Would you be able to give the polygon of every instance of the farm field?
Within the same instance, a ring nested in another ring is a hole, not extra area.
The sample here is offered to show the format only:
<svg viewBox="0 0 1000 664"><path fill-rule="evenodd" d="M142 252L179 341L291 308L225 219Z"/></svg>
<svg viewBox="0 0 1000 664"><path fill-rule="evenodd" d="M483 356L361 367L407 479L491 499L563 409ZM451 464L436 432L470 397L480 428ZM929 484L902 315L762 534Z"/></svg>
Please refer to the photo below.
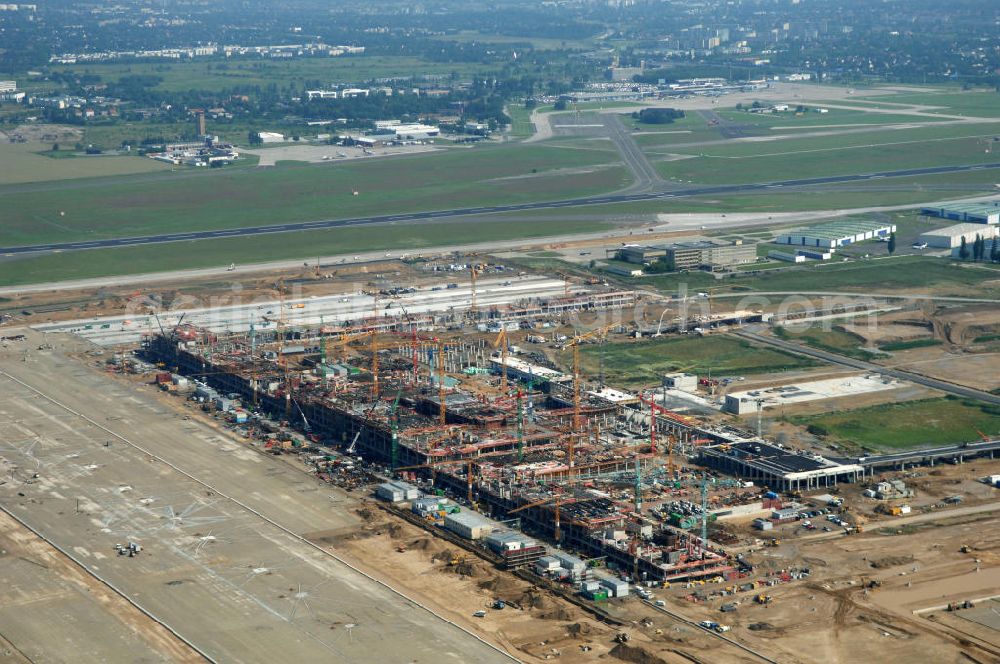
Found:
<svg viewBox="0 0 1000 664"><path fill-rule="evenodd" d="M757 347L746 341L723 335L713 335L707 337L663 338L633 343L588 344L580 348L582 370L593 376L599 375L602 355L604 375L609 383L633 386L654 383L659 384L662 374L679 369L700 374L710 373L714 376L777 372L804 369L819 365L808 359L767 348Z"/></svg>
<svg viewBox="0 0 1000 664"><path fill-rule="evenodd" d="M366 251L403 249L410 252L457 244L539 237L574 232L593 232L611 229L606 222L553 221L549 222L447 222L412 224L398 226L358 227L284 234L278 243L273 236L263 236L182 242L125 248L90 250L33 257L0 260L0 284L11 285L209 267L297 258L307 261L318 256L340 255Z"/></svg>
<svg viewBox="0 0 1000 664"><path fill-rule="evenodd" d="M456 150L443 153L310 166L292 165L277 168L207 173L192 177L84 187L7 193L3 197L6 221L0 230L0 244L9 245L114 237L185 230L221 229L300 220L314 220L567 198L619 189L629 182L623 167L585 169L581 167L617 164L614 152L555 147L508 145Z"/></svg>
<svg viewBox="0 0 1000 664"><path fill-rule="evenodd" d="M811 416L799 416L789 418L792 423L802 426L812 426L826 432L830 438L869 450L890 450L978 441L980 431L990 436L1000 434L1000 409L979 402L963 400L953 397L945 397L907 402Z"/></svg>

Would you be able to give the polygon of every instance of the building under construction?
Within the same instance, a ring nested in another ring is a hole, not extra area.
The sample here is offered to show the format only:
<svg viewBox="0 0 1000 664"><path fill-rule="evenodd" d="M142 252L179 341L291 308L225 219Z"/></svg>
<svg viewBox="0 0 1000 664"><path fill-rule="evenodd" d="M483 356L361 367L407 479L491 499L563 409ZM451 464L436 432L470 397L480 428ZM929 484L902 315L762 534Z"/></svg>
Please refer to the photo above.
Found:
<svg viewBox="0 0 1000 664"><path fill-rule="evenodd" d="M220 395L222 401L299 428L317 444L335 447L384 465L399 476L426 477L496 518L519 518L524 529L607 561L653 581L730 572L726 559L708 548L705 537L665 528L641 514L642 477L662 465L653 440L620 435L624 409L638 402L615 390L586 388L576 368L569 380L545 380L544 391L521 372L508 375L505 338L500 349L481 335L463 335L449 340L424 335L432 320L388 318L359 321L350 329L278 329L226 335L182 325L147 338L143 349L150 359ZM635 505L616 499L607 491L610 486L634 487ZM573 350L610 326L569 341ZM553 494L556 485L568 493Z"/></svg>

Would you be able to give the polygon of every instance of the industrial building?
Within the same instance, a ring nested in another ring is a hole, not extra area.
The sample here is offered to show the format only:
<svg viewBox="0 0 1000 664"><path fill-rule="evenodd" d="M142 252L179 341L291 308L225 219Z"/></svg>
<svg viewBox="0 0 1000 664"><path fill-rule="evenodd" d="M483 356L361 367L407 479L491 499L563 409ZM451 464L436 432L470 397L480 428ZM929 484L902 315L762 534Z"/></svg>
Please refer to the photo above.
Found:
<svg viewBox="0 0 1000 664"><path fill-rule="evenodd" d="M806 256L801 254L795 253L795 254L786 252L776 251L770 251L767 256L769 259L783 261L783 262L802 263L807 260Z"/></svg>
<svg viewBox="0 0 1000 664"><path fill-rule="evenodd" d="M834 486L840 482L856 482L864 477L865 470L862 465L831 460L819 455L784 448L758 440L737 443L706 446L699 449L699 463L766 486L776 491L795 491Z"/></svg>
<svg viewBox="0 0 1000 664"><path fill-rule="evenodd" d="M262 131L257 133L258 138L262 144L279 143L284 142L288 139L282 134L277 132Z"/></svg>
<svg viewBox="0 0 1000 664"><path fill-rule="evenodd" d="M921 214L966 223L1000 225L1000 200L973 203L959 203L943 204L921 208Z"/></svg>
<svg viewBox="0 0 1000 664"><path fill-rule="evenodd" d="M991 240L1000 236L1000 226L975 223L961 223L955 225L922 233L919 237L918 242L927 244L928 248L947 249L960 248L963 238L969 246L979 237L985 240Z"/></svg>
<svg viewBox="0 0 1000 664"><path fill-rule="evenodd" d="M778 236L775 241L776 244L796 245L806 247L816 247L830 249L834 249L856 243L888 236L896 231L896 225L879 222L845 221L835 221L793 230Z"/></svg>
<svg viewBox="0 0 1000 664"><path fill-rule="evenodd" d="M740 240L729 242L711 239L700 239L661 245L627 245L615 250L615 259L636 264L647 264L658 261L663 261L676 271L703 269L713 270L730 268L735 266L754 263L757 259L756 246L752 244L745 244Z"/></svg>
<svg viewBox="0 0 1000 664"><path fill-rule="evenodd" d="M841 398L897 389L905 385L899 381L873 374L855 375L791 384L753 390L727 393L722 410L737 415L755 414L760 409L813 401Z"/></svg>

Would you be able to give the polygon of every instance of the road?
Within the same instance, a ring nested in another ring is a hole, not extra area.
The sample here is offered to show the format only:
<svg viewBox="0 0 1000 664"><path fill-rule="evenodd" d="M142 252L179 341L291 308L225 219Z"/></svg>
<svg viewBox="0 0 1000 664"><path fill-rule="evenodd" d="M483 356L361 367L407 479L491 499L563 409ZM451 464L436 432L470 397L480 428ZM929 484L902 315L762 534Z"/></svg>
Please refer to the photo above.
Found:
<svg viewBox="0 0 1000 664"><path fill-rule="evenodd" d="M736 331L735 335L750 340L775 347L789 352L814 358L827 362L908 381L927 387L958 396L1000 405L1000 396L979 390L943 381L908 371L891 368L809 347L796 343L761 335L746 331Z"/></svg>
<svg viewBox="0 0 1000 664"><path fill-rule="evenodd" d="M944 509L875 521L864 525L867 530L866 535L874 532L880 528L896 528L909 525L921 524L960 518L966 516L986 515L1000 511L1000 502L990 502L983 504L965 507ZM843 530L835 529L830 532L818 531L802 535L788 541L794 544L809 542L811 543L844 537Z"/></svg>
<svg viewBox="0 0 1000 664"><path fill-rule="evenodd" d="M761 183L703 186L675 190L668 193L656 192L599 195L552 201L477 207L352 218L309 221L220 230L208 230L119 238L19 246L0 247L0 255L41 254L89 249L131 247L194 240L222 239L294 232L436 220L478 215L545 209L554 209L646 201L668 201L674 199L713 195L771 191L775 189L860 182L878 179L957 173L1000 168L1000 162L907 169L863 174L807 178Z"/></svg>

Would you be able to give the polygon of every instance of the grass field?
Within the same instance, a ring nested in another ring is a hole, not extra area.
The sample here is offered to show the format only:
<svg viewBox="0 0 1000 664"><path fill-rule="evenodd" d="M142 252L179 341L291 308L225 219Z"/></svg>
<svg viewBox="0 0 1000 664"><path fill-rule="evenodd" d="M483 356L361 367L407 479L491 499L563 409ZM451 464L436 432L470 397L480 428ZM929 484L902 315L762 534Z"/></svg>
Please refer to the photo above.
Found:
<svg viewBox="0 0 1000 664"><path fill-rule="evenodd" d="M507 44L519 44L530 43L533 49L538 50L579 49L589 47L594 43L590 39L576 40L565 40L553 38L527 37L490 34L472 30L467 30L457 33L439 35L434 38L443 41L466 42L473 42L502 45Z"/></svg>
<svg viewBox="0 0 1000 664"><path fill-rule="evenodd" d="M950 444L980 440L979 432L995 436L1000 434L1000 408L977 402L963 400L953 397L940 398L883 405L868 408L810 416L793 417L789 420L798 425L820 427L828 432L830 438L871 450L886 450Z"/></svg>
<svg viewBox="0 0 1000 664"><path fill-rule="evenodd" d="M942 340L928 338L926 339L919 339L891 342L879 346L880 349L886 351L900 351L912 349L930 347L942 345Z"/></svg>
<svg viewBox="0 0 1000 664"><path fill-rule="evenodd" d="M939 107L938 112L980 117L1000 117L1000 96L993 90L964 91L944 89L936 92L923 92L908 94L904 93L887 97L860 98L872 103L887 102Z"/></svg>
<svg viewBox="0 0 1000 664"><path fill-rule="evenodd" d="M169 170L169 166L163 163L135 156L101 156L53 158L42 153L50 147L36 143L14 144L0 141L0 185L55 180L101 177L164 171Z"/></svg>
<svg viewBox="0 0 1000 664"><path fill-rule="evenodd" d="M629 182L624 167L601 168L588 173L555 171L618 162L614 152L542 146L502 145L396 158L387 158L311 166L296 166L200 174L202 177L166 178L135 183L10 193L3 196L5 214L0 233L0 244L11 245L148 234L174 231L230 228L298 220L314 220L567 198L617 189Z"/></svg>
<svg viewBox="0 0 1000 664"><path fill-rule="evenodd" d="M783 327L777 327L773 330L778 338L805 344L823 350L863 360L871 360L875 354L863 349L864 341L861 337L837 327L827 330L816 328L810 328L805 330Z"/></svg>
<svg viewBox="0 0 1000 664"><path fill-rule="evenodd" d="M1000 267L982 263L975 267L961 265L946 259L916 256L901 256L876 260L863 260L825 265L805 265L783 270L763 270L757 274L740 272L721 280L700 272L640 277L635 282L654 287L666 293L676 293L679 287L685 287L690 291L710 286L734 292L773 291L785 293L831 292L882 293L907 293L965 297L1000 297Z"/></svg>
<svg viewBox="0 0 1000 664"><path fill-rule="evenodd" d="M676 370L687 370L701 374L710 373L717 376L773 372L808 368L818 365L808 359L767 348L755 346L745 341L724 335L715 335L706 337L664 338L628 343L593 344L582 346L580 354L582 368L590 375L599 375L602 354L605 376L609 383L633 386L659 382L662 374Z"/></svg>
<svg viewBox="0 0 1000 664"><path fill-rule="evenodd" d="M595 232L609 229L611 225L601 222L464 222L428 223L386 227L357 227L266 236L185 242L129 248L92 250L35 257L0 260L0 284L11 285L229 265L233 262L241 266L251 263L297 258L308 260L317 256L347 254L365 251L403 249L412 252L455 244L538 237L573 232Z"/></svg>
<svg viewBox="0 0 1000 664"><path fill-rule="evenodd" d="M792 112L785 112L769 114L752 114L746 111L730 110L721 110L717 112L720 117L734 122L753 125L772 133L778 128L787 129L806 128L820 130L826 126L843 125L880 125L902 123L926 123L937 122L947 119L901 114L893 114L860 110L833 108L826 113L808 112L798 116ZM833 103L856 106L865 106L849 100ZM807 104L811 108L823 107L821 102ZM899 110L905 110L906 106L898 106Z"/></svg>
<svg viewBox="0 0 1000 664"><path fill-rule="evenodd" d="M779 142L751 143L698 147L691 158L655 163L662 177L707 184L728 184L777 181L811 177L852 174L947 165L995 162L998 154L984 151L984 141L992 138L988 126L962 127L962 133L957 135L958 126L930 127L915 134L915 130L899 131L886 134L860 134L831 137L787 139Z"/></svg>
<svg viewBox="0 0 1000 664"><path fill-rule="evenodd" d="M525 108L523 104L515 103L507 107L506 112L511 119L510 136L514 138L527 138L533 135L535 130L534 124L531 120L532 111Z"/></svg>

